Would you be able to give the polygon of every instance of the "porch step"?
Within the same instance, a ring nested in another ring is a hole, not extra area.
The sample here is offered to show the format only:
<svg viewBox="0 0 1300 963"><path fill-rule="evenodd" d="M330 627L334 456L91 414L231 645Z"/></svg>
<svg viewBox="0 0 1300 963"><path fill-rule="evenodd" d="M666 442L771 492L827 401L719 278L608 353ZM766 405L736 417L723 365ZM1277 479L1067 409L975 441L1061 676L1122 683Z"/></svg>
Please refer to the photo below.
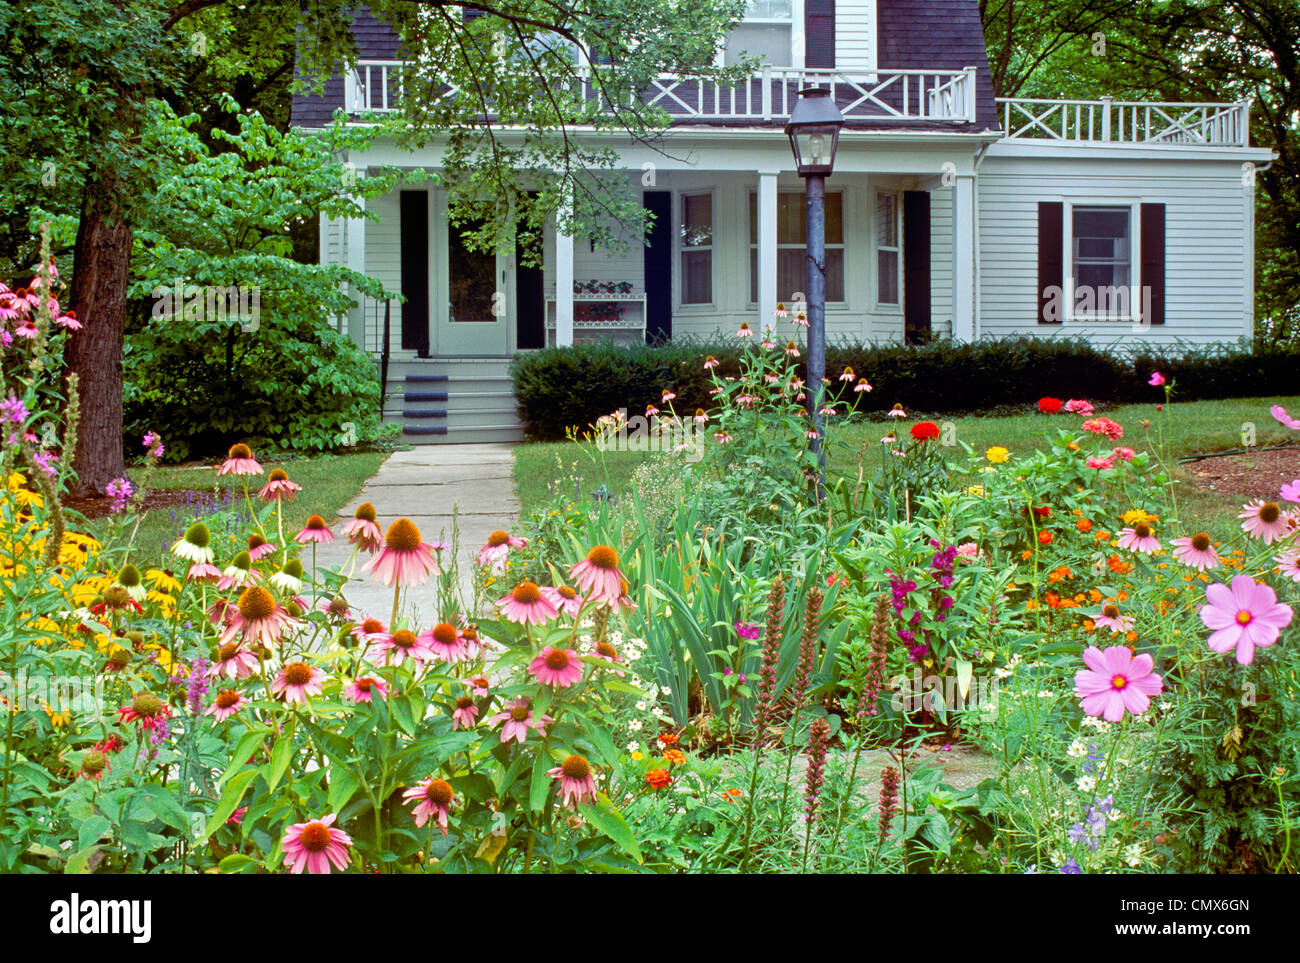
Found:
<svg viewBox="0 0 1300 963"><path fill-rule="evenodd" d="M401 425L402 440L412 444L435 444L521 441L523 437L509 371L510 359L474 358L439 358L412 360L390 361L383 410L383 421Z"/></svg>

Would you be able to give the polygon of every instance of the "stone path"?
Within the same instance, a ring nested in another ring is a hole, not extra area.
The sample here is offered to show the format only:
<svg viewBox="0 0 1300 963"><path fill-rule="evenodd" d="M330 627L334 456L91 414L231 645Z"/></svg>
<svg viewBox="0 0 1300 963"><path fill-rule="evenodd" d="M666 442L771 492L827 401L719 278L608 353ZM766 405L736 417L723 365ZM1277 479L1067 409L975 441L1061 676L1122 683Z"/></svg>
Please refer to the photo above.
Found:
<svg viewBox="0 0 1300 963"><path fill-rule="evenodd" d="M519 513L513 477L513 444L496 444L424 445L392 454L345 507L331 528L337 533L363 501L373 503L382 530L398 517L407 517L418 526L426 542L441 540L451 544L454 525L459 531L458 571L462 598L471 600L474 557L492 531L509 528ZM373 580L361 580L360 566L367 558L362 555L344 593L355 610L387 620L392 607L393 590ZM346 566L353 549L340 537L318 551L318 564ZM408 601L427 614L434 609L434 589L427 585L407 591Z"/></svg>

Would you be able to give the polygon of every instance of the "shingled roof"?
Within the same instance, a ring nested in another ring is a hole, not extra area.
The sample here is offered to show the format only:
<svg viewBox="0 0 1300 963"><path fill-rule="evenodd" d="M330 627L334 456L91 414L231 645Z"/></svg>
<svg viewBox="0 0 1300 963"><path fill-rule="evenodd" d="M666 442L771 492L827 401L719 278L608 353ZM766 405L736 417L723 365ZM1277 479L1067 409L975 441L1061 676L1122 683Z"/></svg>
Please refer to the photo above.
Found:
<svg viewBox="0 0 1300 963"><path fill-rule="evenodd" d="M878 42L878 63L885 69L920 69L959 70L968 66L977 67L976 120L974 124L933 121L884 122L867 118L850 121L849 126L859 129L901 130L942 130L972 132L998 129L999 125L977 0L877 0ZM294 95L290 122L305 128L325 127L344 100L344 85L341 75L336 74L327 81L322 96ZM361 59L399 59L400 42L385 22L375 19L365 5L358 6L353 25ZM736 121L717 122L682 121L695 125L736 127ZM888 103L899 94L888 89L881 98Z"/></svg>

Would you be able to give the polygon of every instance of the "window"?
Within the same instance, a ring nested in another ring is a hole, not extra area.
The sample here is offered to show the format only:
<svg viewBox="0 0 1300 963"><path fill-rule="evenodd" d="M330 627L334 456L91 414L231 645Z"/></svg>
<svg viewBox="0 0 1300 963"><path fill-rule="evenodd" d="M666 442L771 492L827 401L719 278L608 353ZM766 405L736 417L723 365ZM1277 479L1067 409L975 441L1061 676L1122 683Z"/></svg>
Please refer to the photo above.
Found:
<svg viewBox="0 0 1300 963"><path fill-rule="evenodd" d="M724 66L738 65L745 56L756 57L763 63L779 67L792 66L792 0L749 0L743 20L728 36L725 47Z"/></svg>
<svg viewBox="0 0 1300 963"><path fill-rule="evenodd" d="M1122 294L1127 303L1132 274L1132 213L1129 206L1073 206L1071 224L1072 247L1071 258L1075 308L1072 315L1077 318L1094 317L1094 310L1114 304L1114 299Z"/></svg>
<svg viewBox="0 0 1300 963"><path fill-rule="evenodd" d="M681 242L681 302L683 304L712 304L712 252L713 242L712 193L682 195L680 238Z"/></svg>
<svg viewBox="0 0 1300 963"><path fill-rule="evenodd" d="M806 208L805 195L801 192L779 192L777 200L777 299L782 302L791 302L796 292L806 292L806 243L805 236ZM839 192L828 192L825 198L826 302L841 302L845 300L845 257L843 233L843 195ZM758 302L758 225L757 194L751 190L749 197L750 287L750 302Z"/></svg>
<svg viewBox="0 0 1300 963"><path fill-rule="evenodd" d="M881 305L898 305L900 281L900 232L898 195L891 193L877 193L875 207L875 227L877 270L877 303Z"/></svg>

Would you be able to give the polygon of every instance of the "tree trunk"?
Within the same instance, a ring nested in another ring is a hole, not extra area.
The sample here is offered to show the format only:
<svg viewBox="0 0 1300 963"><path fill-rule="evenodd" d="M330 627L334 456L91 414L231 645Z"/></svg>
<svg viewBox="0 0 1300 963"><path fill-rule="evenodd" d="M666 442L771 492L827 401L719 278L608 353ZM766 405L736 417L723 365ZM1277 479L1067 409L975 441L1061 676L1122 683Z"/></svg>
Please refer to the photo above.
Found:
<svg viewBox="0 0 1300 963"><path fill-rule="evenodd" d="M115 175L102 170L88 182L75 248L71 303L84 328L71 334L68 365L79 376L80 422L73 465L77 475L76 494L102 493L110 481L125 474L122 439L123 395L123 341L133 230L123 210Z"/></svg>

